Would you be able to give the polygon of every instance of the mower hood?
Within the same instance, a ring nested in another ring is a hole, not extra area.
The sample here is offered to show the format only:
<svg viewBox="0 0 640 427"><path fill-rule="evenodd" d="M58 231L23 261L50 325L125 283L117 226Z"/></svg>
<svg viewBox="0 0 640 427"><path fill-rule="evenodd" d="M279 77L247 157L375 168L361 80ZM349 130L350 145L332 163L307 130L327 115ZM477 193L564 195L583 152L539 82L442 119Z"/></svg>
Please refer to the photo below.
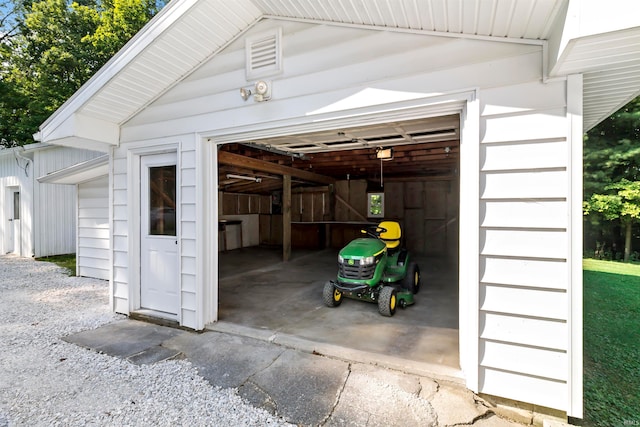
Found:
<svg viewBox="0 0 640 427"><path fill-rule="evenodd" d="M386 248L385 243L378 239L368 238L359 238L352 241L340 251L339 255L346 259L360 259L368 257L376 257L382 253Z"/></svg>

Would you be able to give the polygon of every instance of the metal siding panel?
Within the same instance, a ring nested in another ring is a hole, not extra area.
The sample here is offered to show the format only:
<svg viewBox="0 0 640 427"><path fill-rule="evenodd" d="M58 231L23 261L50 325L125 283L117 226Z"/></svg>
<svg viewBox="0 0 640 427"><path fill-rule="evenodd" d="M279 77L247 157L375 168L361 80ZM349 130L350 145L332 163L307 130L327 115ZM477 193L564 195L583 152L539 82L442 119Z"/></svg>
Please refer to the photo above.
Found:
<svg viewBox="0 0 640 427"><path fill-rule="evenodd" d="M557 320L567 320L568 316L566 308L568 302L566 293L553 290L549 290L533 289L509 286L497 285L486 285L481 285L480 302L480 308L484 311L552 319Z"/></svg>
<svg viewBox="0 0 640 427"><path fill-rule="evenodd" d="M129 314L128 303L128 298L123 298L115 297L114 295L113 299L114 307L114 312L119 313L127 315Z"/></svg>
<svg viewBox="0 0 640 427"><path fill-rule="evenodd" d="M481 254L485 255L518 257L563 259L567 258L568 238L566 231L518 230L520 229L483 229L480 234L481 242Z"/></svg>
<svg viewBox="0 0 640 427"><path fill-rule="evenodd" d="M181 277L182 277L182 288L183 292L190 292L195 293L196 291L196 277L195 275L187 274L183 273Z"/></svg>
<svg viewBox="0 0 640 427"><path fill-rule="evenodd" d="M482 367L498 369L562 381L567 381L567 372L564 368L567 363L567 353L563 351L558 351L517 345L506 343L492 341L482 340L480 346L480 352L481 358L480 363Z"/></svg>
<svg viewBox="0 0 640 427"><path fill-rule="evenodd" d="M109 270L104 268L96 268L86 267L80 266L78 275L84 277L89 277L104 280L109 280Z"/></svg>
<svg viewBox="0 0 640 427"><path fill-rule="evenodd" d="M196 241L193 239L182 239L181 244L181 252L182 256L192 257L196 258Z"/></svg>
<svg viewBox="0 0 640 427"><path fill-rule="evenodd" d="M555 110L562 108L566 105L566 81L560 81L543 83L539 81L530 81L520 84L494 87L483 90L481 94L481 113L483 117L487 117L499 115L526 115L536 111L549 110Z"/></svg>
<svg viewBox="0 0 640 427"><path fill-rule="evenodd" d="M197 322L196 317L197 319L196 313L195 311L186 309L182 309L181 312L181 320L180 322L181 326L187 327L188 328L197 329Z"/></svg>
<svg viewBox="0 0 640 427"><path fill-rule="evenodd" d="M566 408L567 394L566 382L550 380L533 376L521 375L515 373L486 368L482 368L480 372L480 382L481 390L485 393L498 396L507 396L514 400L532 403L536 405L563 410Z"/></svg>
<svg viewBox="0 0 640 427"><path fill-rule="evenodd" d="M110 256L109 199L108 190L109 180L107 176L78 185L78 235L77 262L81 275L103 279L108 279L110 268Z"/></svg>
<svg viewBox="0 0 640 427"><path fill-rule="evenodd" d="M74 186L66 185L36 183L34 190L34 204L35 256L44 256L71 253L76 253L76 190ZM34 153L34 176L39 177L75 164L98 157L105 153L64 147L52 147L40 150Z"/></svg>
<svg viewBox="0 0 640 427"><path fill-rule="evenodd" d="M568 179L566 171L550 170L543 170L537 171L534 170L530 171L502 173L483 173L480 178L481 196L484 199L539 199L558 198L563 199L567 197L567 187Z"/></svg>
<svg viewBox="0 0 640 427"><path fill-rule="evenodd" d="M501 87L481 92L483 118L480 184L481 197L480 318L480 392L562 409L566 408L567 379L569 374L567 360L569 303L567 293L569 277L568 271L569 241L568 225L569 209L567 202L569 191L566 101L566 83L559 82L548 85L533 83Z"/></svg>
<svg viewBox="0 0 640 427"><path fill-rule="evenodd" d="M563 321L558 321L522 316L518 316L489 312L480 312L480 338L508 343L559 350L567 350L567 323Z"/></svg>
<svg viewBox="0 0 640 427"><path fill-rule="evenodd" d="M80 237L78 240L78 245L81 247L89 247L108 250L109 248L109 241L104 239L88 238Z"/></svg>
<svg viewBox="0 0 640 427"><path fill-rule="evenodd" d="M512 116L484 118L484 131L482 135L482 143L488 143L511 142L527 140L535 141L536 140L565 137L567 133L566 112L564 108L541 112L537 112Z"/></svg>
<svg viewBox="0 0 640 427"><path fill-rule="evenodd" d="M508 227L531 228L566 228L568 224L569 213L566 201L530 200L517 200L499 201L498 200L481 202L481 226L486 227Z"/></svg>
<svg viewBox="0 0 640 427"><path fill-rule="evenodd" d="M563 168L567 166L568 146L566 140L560 141L546 142L488 145L486 144L481 147L481 154L484 160L481 166L481 171L493 171L527 169L556 168Z"/></svg>

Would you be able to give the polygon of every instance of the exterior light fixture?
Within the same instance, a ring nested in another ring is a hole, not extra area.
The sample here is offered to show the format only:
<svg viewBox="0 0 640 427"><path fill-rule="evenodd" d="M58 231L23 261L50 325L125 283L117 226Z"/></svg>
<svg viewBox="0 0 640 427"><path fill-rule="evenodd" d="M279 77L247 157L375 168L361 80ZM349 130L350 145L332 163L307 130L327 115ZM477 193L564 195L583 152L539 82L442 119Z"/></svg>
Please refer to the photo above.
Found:
<svg viewBox="0 0 640 427"><path fill-rule="evenodd" d="M240 88L240 95L243 100L247 101L252 94L255 101L260 102L266 101L271 99L271 86L268 82L260 80L256 82L252 88Z"/></svg>
<svg viewBox="0 0 640 427"><path fill-rule="evenodd" d="M250 89L240 88L240 94L241 98L246 102L252 93Z"/></svg>

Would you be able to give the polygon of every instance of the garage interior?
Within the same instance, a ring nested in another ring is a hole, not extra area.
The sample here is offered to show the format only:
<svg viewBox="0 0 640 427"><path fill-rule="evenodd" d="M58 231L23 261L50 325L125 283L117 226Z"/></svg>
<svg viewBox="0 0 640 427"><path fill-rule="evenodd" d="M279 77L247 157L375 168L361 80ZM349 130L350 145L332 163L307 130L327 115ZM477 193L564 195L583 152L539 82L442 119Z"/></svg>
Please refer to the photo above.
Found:
<svg viewBox="0 0 640 427"><path fill-rule="evenodd" d="M459 374L458 317L458 236L460 117L453 115L327 131L222 145L218 148L219 208L219 321L213 328L235 325L276 334L286 334L310 341L418 363L450 376ZM414 305L397 311L393 317L381 317L376 304L347 299L338 307L330 308L323 304L322 291L325 282L336 277L338 251L354 238L362 237L360 230L368 224L376 224L382 220L397 220L402 226L402 242L419 265L421 273L421 288ZM377 206L376 201L382 202L382 213Z"/></svg>

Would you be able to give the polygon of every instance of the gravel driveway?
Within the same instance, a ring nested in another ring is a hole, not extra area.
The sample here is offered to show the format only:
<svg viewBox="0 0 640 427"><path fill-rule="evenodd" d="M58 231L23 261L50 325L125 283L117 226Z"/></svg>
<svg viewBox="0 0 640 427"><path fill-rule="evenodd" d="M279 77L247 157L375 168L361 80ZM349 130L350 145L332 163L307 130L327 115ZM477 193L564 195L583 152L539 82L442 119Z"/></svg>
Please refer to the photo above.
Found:
<svg viewBox="0 0 640 427"><path fill-rule="evenodd" d="M167 361L149 365L134 365L127 361L91 351L63 341L62 336L94 328L121 318L111 312L108 303L108 282L93 279L68 277L63 270L53 264L9 256L0 256L0 426L51 426L90 425L171 426L288 425L284 421L245 403L237 394L237 390L212 387L187 360Z"/></svg>

